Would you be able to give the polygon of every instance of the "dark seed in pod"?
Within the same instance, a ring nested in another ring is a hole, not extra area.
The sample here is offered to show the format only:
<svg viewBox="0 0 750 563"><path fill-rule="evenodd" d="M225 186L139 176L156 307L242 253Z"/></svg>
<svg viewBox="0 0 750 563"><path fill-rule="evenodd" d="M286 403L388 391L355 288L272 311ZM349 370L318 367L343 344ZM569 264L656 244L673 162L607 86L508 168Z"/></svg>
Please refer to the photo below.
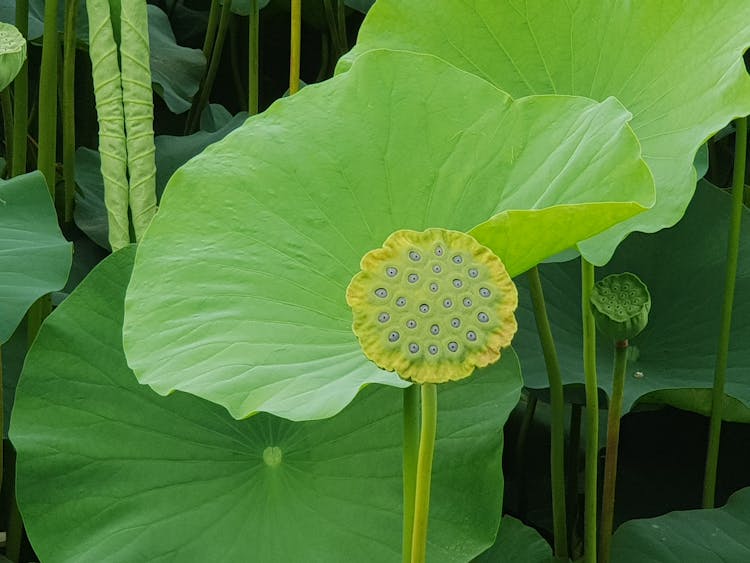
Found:
<svg viewBox="0 0 750 563"><path fill-rule="evenodd" d="M412 251L409 252L409 257L411 261L417 262L417 261L421 260L421 255L417 252L412 250Z"/></svg>
<svg viewBox="0 0 750 563"><path fill-rule="evenodd" d="M428 348L428 350L431 355L433 355L437 354L438 350L438 347L435 345L430 345Z"/></svg>
<svg viewBox="0 0 750 563"><path fill-rule="evenodd" d="M376 296L380 298L384 298L387 297L388 293L386 289L384 288L379 288L374 291Z"/></svg>
<svg viewBox="0 0 750 563"><path fill-rule="evenodd" d="M390 316L387 312L383 312L379 314L378 318L379 322L384 323L388 322L390 320Z"/></svg>
<svg viewBox="0 0 750 563"><path fill-rule="evenodd" d="M418 274L414 273L410 274L409 273L408 279L409 283L416 283L419 279L419 278Z"/></svg>
<svg viewBox="0 0 750 563"><path fill-rule="evenodd" d="M422 303L419 307L420 312L424 313L428 313L430 308L428 304Z"/></svg>
<svg viewBox="0 0 750 563"><path fill-rule="evenodd" d="M476 268L472 268L468 270L468 275L472 278L477 278L479 273L477 269Z"/></svg>
<svg viewBox="0 0 750 563"><path fill-rule="evenodd" d="M437 274L437 273L441 273L442 269L440 265L436 264L432 267L433 272Z"/></svg>
<svg viewBox="0 0 750 563"><path fill-rule="evenodd" d="M466 334L467 339L470 341L476 341L477 337L476 333L473 331L468 331Z"/></svg>
<svg viewBox="0 0 750 563"><path fill-rule="evenodd" d="M453 318L451 321L451 326L454 328L459 328L461 324L461 323L460 319L456 318Z"/></svg>
<svg viewBox="0 0 750 563"><path fill-rule="evenodd" d="M416 328L417 324L417 323L415 320L411 319L406 322L406 326L411 329Z"/></svg>
<svg viewBox="0 0 750 563"><path fill-rule="evenodd" d="M399 297L396 301L396 305L399 307L403 307L406 305L406 301L407 302L405 297Z"/></svg>
<svg viewBox="0 0 750 563"><path fill-rule="evenodd" d="M448 349L452 352L456 352L458 349L458 345L456 342L452 341L448 343Z"/></svg>
<svg viewBox="0 0 750 563"><path fill-rule="evenodd" d="M390 342L395 342L399 340L400 336L398 332L394 331L390 333L388 338Z"/></svg>
<svg viewBox="0 0 750 563"><path fill-rule="evenodd" d="M462 287L463 284L461 280L459 279L455 279L451 282L453 283L454 287L458 288Z"/></svg>
<svg viewBox="0 0 750 563"><path fill-rule="evenodd" d="M436 335L438 335L440 331L439 325L435 324L433 324L430 328L430 330L431 334Z"/></svg>
<svg viewBox="0 0 750 563"><path fill-rule="evenodd" d="M461 264L463 261L463 259L461 255L456 255L452 257L452 261L456 264Z"/></svg>
<svg viewBox="0 0 750 563"><path fill-rule="evenodd" d="M472 300L469 298L467 297L463 299L463 305L468 308L472 306Z"/></svg>
<svg viewBox="0 0 750 563"><path fill-rule="evenodd" d="M489 321L489 317L485 312L482 312L478 313L477 317L480 322L485 323Z"/></svg>
<svg viewBox="0 0 750 563"><path fill-rule="evenodd" d="M410 343L409 346L409 350L410 352L415 354L416 353L419 351L419 347L418 344L414 343Z"/></svg>
<svg viewBox="0 0 750 563"><path fill-rule="evenodd" d="M443 304L445 308L451 308L453 305L453 301L449 298L447 298L443 300Z"/></svg>
<svg viewBox="0 0 750 563"><path fill-rule="evenodd" d="M439 289L438 283L432 282L429 287L430 291L434 293L438 291Z"/></svg>
<svg viewBox="0 0 750 563"><path fill-rule="evenodd" d="M441 246L437 246L434 251L436 256L442 256L444 252L443 248Z"/></svg>
<svg viewBox="0 0 750 563"><path fill-rule="evenodd" d="M386 272L387 276L391 277L395 277L398 273L398 272L397 268L393 267L388 267L386 270Z"/></svg>
<svg viewBox="0 0 750 563"><path fill-rule="evenodd" d="M481 296L486 298L490 297L491 293L489 289L485 287L481 287L483 288L480 288L479 292Z"/></svg>

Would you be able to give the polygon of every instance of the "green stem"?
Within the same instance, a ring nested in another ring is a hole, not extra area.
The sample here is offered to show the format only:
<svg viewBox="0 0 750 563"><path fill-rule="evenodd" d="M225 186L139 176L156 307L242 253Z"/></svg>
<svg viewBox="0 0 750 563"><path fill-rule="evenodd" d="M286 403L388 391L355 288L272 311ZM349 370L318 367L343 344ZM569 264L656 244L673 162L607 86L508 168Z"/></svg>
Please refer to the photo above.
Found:
<svg viewBox="0 0 750 563"><path fill-rule="evenodd" d="M747 143L747 118L736 119L736 132L732 191L732 209L730 222L723 308L712 395L712 402L702 504L704 508L714 508L715 497L724 393L731 327L732 313L739 253Z"/></svg>
<svg viewBox="0 0 750 563"><path fill-rule="evenodd" d="M432 464L434 452L437 420L437 385L433 383L425 383L421 385L422 413L419 452L417 471L414 522L413 526L411 563L424 563L426 558L426 551Z"/></svg>
<svg viewBox="0 0 750 563"><path fill-rule="evenodd" d="M339 39L342 51L340 53L341 56L348 51L348 43L346 25L346 8L344 0L337 0L337 19Z"/></svg>
<svg viewBox="0 0 750 563"><path fill-rule="evenodd" d="M337 57L344 53L340 36L340 30L336 20L336 17L333 9L332 0L323 0L324 11L328 28L329 30L330 36L337 53Z"/></svg>
<svg viewBox="0 0 750 563"><path fill-rule="evenodd" d="M530 285L530 290L536 324L546 366L550 388L551 416L551 447L550 451L554 545L555 558L566 561L568 556L565 495L565 474L564 433L565 425L564 396L561 372L545 304L543 291L538 268L534 266L527 274Z"/></svg>
<svg viewBox="0 0 750 563"><path fill-rule="evenodd" d="M20 554L24 530L23 523L18 507L16 499L15 486L16 476L15 478L16 458L15 452L11 445L8 456L10 477L9 490L11 491L10 510L6 543L5 554L8 559L14 563L18 563L21 561Z"/></svg>
<svg viewBox="0 0 750 563"><path fill-rule="evenodd" d="M582 258L582 308L583 330L583 358L585 381L586 405L586 435L585 480L584 533L584 563L596 563L596 553L597 481L598 457L598 417L599 413L598 398L598 387L596 369L596 355L595 324L593 314L590 308L590 297L593 289L595 273L593 264Z"/></svg>
<svg viewBox="0 0 750 563"><path fill-rule="evenodd" d="M230 63L235 93L241 110L247 110L246 103L248 98L244 90L239 64L238 43L238 16L231 14L229 30L230 44Z"/></svg>
<svg viewBox="0 0 750 563"><path fill-rule="evenodd" d="M0 345L0 431L4 432L4 415L3 378L2 355L2 345ZM2 440L0 440L0 484L2 484L4 467L3 466L4 444Z"/></svg>
<svg viewBox="0 0 750 563"><path fill-rule="evenodd" d="M211 50L210 61L206 74L200 88L197 100L192 106L188 124L188 133L192 133L197 129L200 122L200 117L203 110L209 100L218 71L229 24L231 17L231 1L225 1L222 6L216 37L215 41Z"/></svg>
<svg viewBox="0 0 750 563"><path fill-rule="evenodd" d="M66 0L64 43L63 83L62 108L63 138L63 156L64 200L64 221L68 224L72 222L75 193L75 96L76 19L78 0Z"/></svg>
<svg viewBox="0 0 750 563"><path fill-rule="evenodd" d="M419 443L419 395L420 389L418 385L412 385L403 391L403 542L402 546L403 558L403 563L409 563L411 559L412 535L413 528L416 485L417 464Z"/></svg>
<svg viewBox="0 0 750 563"><path fill-rule="evenodd" d="M531 395L528 398L519 430L515 453L518 497L518 504L517 509L519 518L523 520L526 518L526 514L528 501L526 465L527 453L526 446L528 439L529 429L534 417L538 401L537 395Z"/></svg>
<svg viewBox="0 0 750 563"><path fill-rule="evenodd" d="M38 168L44 175L51 195L54 201L55 193L55 169L56 149L57 115L56 95L57 89L57 73L58 43L57 20L58 0L46 0L45 4L43 41L39 88L38 142L39 146L38 159Z"/></svg>
<svg viewBox="0 0 750 563"><path fill-rule="evenodd" d="M257 115L259 108L259 22L260 18L258 0L250 0L249 27L249 74L248 79L249 83L248 88L248 111L250 115Z"/></svg>
<svg viewBox="0 0 750 563"><path fill-rule="evenodd" d="M301 0L291 0L291 26L290 57L289 80L289 94L292 95L299 91L300 81L301 36Z"/></svg>
<svg viewBox="0 0 750 563"><path fill-rule="evenodd" d="M578 482L579 460L580 439L582 415L582 406L574 403L571 407L569 442L567 452L566 481L566 501L567 507L568 541L571 551L575 545L577 516L578 514ZM574 557L573 552L570 557Z"/></svg>
<svg viewBox="0 0 750 563"><path fill-rule="evenodd" d="M10 88L6 87L0 94L0 104L2 107L2 113L4 129L4 134L6 166L12 167L13 157L13 132L14 128L13 124L14 120L13 117L12 102L10 96Z"/></svg>
<svg viewBox="0 0 750 563"><path fill-rule="evenodd" d="M28 65L25 61L14 81L14 121L13 140L14 154L11 166L11 175L16 176L26 172L28 124ZM28 37L28 0L16 0L16 26L24 37Z"/></svg>
<svg viewBox="0 0 750 563"><path fill-rule="evenodd" d="M609 563L610 559L614 509L619 437L620 423L627 361L628 341L624 340L615 343L615 355L613 373L613 390L609 405L607 432L607 441L604 474L603 478L602 509L600 526L599 563Z"/></svg>
<svg viewBox="0 0 750 563"><path fill-rule="evenodd" d="M219 18L220 0L212 0L208 19L206 33L202 50L207 62L209 61L213 50Z"/></svg>

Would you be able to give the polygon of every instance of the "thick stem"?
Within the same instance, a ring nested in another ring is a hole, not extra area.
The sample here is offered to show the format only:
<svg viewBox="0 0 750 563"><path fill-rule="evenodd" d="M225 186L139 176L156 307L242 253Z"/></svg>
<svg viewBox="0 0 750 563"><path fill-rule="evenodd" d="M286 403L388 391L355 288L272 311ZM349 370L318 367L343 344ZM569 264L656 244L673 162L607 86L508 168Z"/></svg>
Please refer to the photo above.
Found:
<svg viewBox="0 0 750 563"><path fill-rule="evenodd" d="M336 16L333 9L332 0L323 0L324 11L328 28L332 42L337 53L336 58L344 53L340 36L340 30L338 25Z"/></svg>
<svg viewBox="0 0 750 563"><path fill-rule="evenodd" d="M235 93L239 104L242 110L247 110L246 104L247 96L245 92L240 70L239 61L238 20L238 16L231 14L229 30L230 44L230 62Z"/></svg>
<svg viewBox="0 0 750 563"><path fill-rule="evenodd" d="M213 50L219 20L220 0L212 0L211 2L205 37L204 36L203 52L207 62L209 61Z"/></svg>
<svg viewBox="0 0 750 563"><path fill-rule="evenodd" d="M561 372L545 304L543 291L538 268L534 266L527 274L530 285L530 290L537 329L544 357L550 387L551 409L551 447L550 451L552 500L554 543L554 554L557 559L567 560L568 555L565 496L565 470L564 435L565 419L563 386Z"/></svg>
<svg viewBox="0 0 750 563"><path fill-rule="evenodd" d="M734 295L739 253L747 143L747 117L736 120L736 133L732 193L732 208L729 231L724 299L712 395L712 402L702 504L704 508L713 508L715 503L715 494L724 394Z"/></svg>
<svg viewBox="0 0 750 563"><path fill-rule="evenodd" d="M299 91L300 83L300 69L301 47L301 0L291 0L291 30L290 53L289 84L289 94L292 95Z"/></svg>
<svg viewBox="0 0 750 563"><path fill-rule="evenodd" d="M337 0L337 21L339 38L342 50L340 54L342 55L348 51L348 42L346 26L346 8L344 0Z"/></svg>
<svg viewBox="0 0 750 563"><path fill-rule="evenodd" d="M432 383L421 384L422 412L419 453L417 469L415 505L412 545L411 563L424 563L426 558L426 550L432 465L434 453L437 419L437 385Z"/></svg>
<svg viewBox="0 0 750 563"><path fill-rule="evenodd" d="M15 475L16 459L15 450L10 446L8 455L10 479L9 477L9 488L11 492L10 509L6 542L5 554L8 559L14 563L19 563L21 560L20 554L24 531L23 522L17 504L15 490L15 483L16 479Z"/></svg>
<svg viewBox="0 0 750 563"><path fill-rule="evenodd" d="M215 42L213 42L210 56L210 60L206 74L202 83L196 100L191 108L188 124L187 133L192 133L197 129L202 111L208 102L219 67L231 15L231 2L227 1L222 4ZM206 47L204 43L204 55Z"/></svg>
<svg viewBox="0 0 750 563"><path fill-rule="evenodd" d="M254 115L258 113L259 109L259 23L260 17L258 4L258 0L250 0L249 27L249 72L248 79L249 83L248 88L248 111L250 115Z"/></svg>
<svg viewBox="0 0 750 563"><path fill-rule="evenodd" d="M403 390L403 541L402 545L403 563L409 563L411 559L412 535L413 528L419 441L419 397L420 389L418 385L413 385Z"/></svg>
<svg viewBox="0 0 750 563"><path fill-rule="evenodd" d="M76 19L78 0L66 0L64 40L63 87L62 103L63 147L64 209L64 223L71 223L73 219L73 211L75 194L75 95Z"/></svg>
<svg viewBox="0 0 750 563"><path fill-rule="evenodd" d="M615 343L615 356L613 372L613 390L609 406L607 432L607 441L604 474L603 478L602 509L600 526L599 563L608 563L610 559L611 543L613 528L613 522L620 424L627 359L628 341L626 340Z"/></svg>
<svg viewBox="0 0 750 563"><path fill-rule="evenodd" d="M14 81L14 108L13 113L14 117L13 142L14 152L11 167L11 175L16 176L26 172L28 124L28 63L25 61ZM28 37L28 0L16 0L16 26L24 37Z"/></svg>
<svg viewBox="0 0 750 563"><path fill-rule="evenodd" d="M596 357L595 322L590 306L590 297L593 289L595 273L593 264L582 258L582 308L583 330L583 358L585 381L586 407L585 497L584 514L584 563L596 563L596 542L597 494L598 447L598 417L599 413L598 398L598 386L596 370Z"/></svg>
<svg viewBox="0 0 750 563"><path fill-rule="evenodd" d="M566 479L566 497L568 532L568 544L571 548L575 545L577 516L578 514L578 482L579 460L580 439L582 415L582 406L574 403L571 407L569 441L567 450Z"/></svg>
<svg viewBox="0 0 750 563"><path fill-rule="evenodd" d="M43 41L39 88L39 94L38 141L39 147L37 168L44 174L51 195L54 201L55 191L55 163L56 155L57 111L56 97L57 89L57 65L58 41L57 22L58 0L46 0L45 4Z"/></svg>

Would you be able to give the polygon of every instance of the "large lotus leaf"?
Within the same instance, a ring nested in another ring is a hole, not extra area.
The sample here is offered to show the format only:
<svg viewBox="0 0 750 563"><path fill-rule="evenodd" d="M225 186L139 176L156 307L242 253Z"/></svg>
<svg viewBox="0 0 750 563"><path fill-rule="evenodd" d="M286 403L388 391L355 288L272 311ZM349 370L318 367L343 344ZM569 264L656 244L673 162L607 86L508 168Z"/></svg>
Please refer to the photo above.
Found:
<svg viewBox="0 0 750 563"><path fill-rule="evenodd" d="M432 0L378 0L360 29L358 43L338 69L345 69L357 55L372 48L389 48L433 54L488 80L515 96L550 93L583 95L600 101L615 95L633 114L632 126L642 144L644 157L656 178L657 204L650 210L579 246L584 255L597 265L605 264L620 241L631 231L654 232L678 222L695 190L694 155L702 143L734 117L750 114L750 82L741 56L750 44L750 3L745 0L672 0L668 2L624 2L620 0L580 0L551 2L547 0L486 0L441 2L438 10Z"/></svg>
<svg viewBox="0 0 750 563"><path fill-rule="evenodd" d="M12 334L27 310L36 299L52 291L58 290L65 285L72 259L71 244L64 239L58 225L56 213L43 176L38 171L0 182L0 343L5 342Z"/></svg>
<svg viewBox="0 0 750 563"><path fill-rule="evenodd" d="M653 518L628 521L618 528L613 538L612 553L612 563L729 563L750 561L750 488L745 488L732 495L724 507L716 509L677 511Z"/></svg>
<svg viewBox="0 0 750 563"><path fill-rule="evenodd" d="M652 297L652 307L647 328L631 341L634 359L628 363L628 375L624 390L624 413L638 401L661 402L703 413L709 413L724 284L728 222L731 204L730 197L702 180L683 221L674 227L652 235L632 234L620 247L609 265L597 273L599 278L611 273L629 271L637 274L647 285ZM578 263L548 264L540 268L550 317L566 384L574 386L584 382L581 358L580 275ZM750 300L739 298L735 300L727 376L726 393L734 400L728 402L727 419L750 421L750 379L747 374L750 367ZM514 343L522 362L525 384L534 389L548 386L527 289L519 288L519 330ZM743 296L750 292L750 211L745 210L736 295ZM613 352L611 344L600 335L597 339L599 367L598 372L600 386L610 393Z"/></svg>
<svg viewBox="0 0 750 563"><path fill-rule="evenodd" d="M552 550L550 546L535 529L525 525L520 521L505 514L502 519L496 542L491 548L475 559L472 563L548 563L552 562Z"/></svg>
<svg viewBox="0 0 750 563"><path fill-rule="evenodd" d="M17 497L32 544L43 562L157 561L262 561L391 562L399 559L401 528L402 393L396 388L371 386L337 417L323 421L294 423L264 413L238 422L217 405L181 392L164 398L138 383L127 366L122 348L123 300L134 255L130 246L104 260L46 321L28 356L18 388L10 435L18 453ZM468 561L492 544L499 523L502 500L502 427L520 395L521 380L517 359L509 349L498 364L465 382L440 386L439 416L430 517L429 561L451 562Z"/></svg>
<svg viewBox="0 0 750 563"><path fill-rule="evenodd" d="M465 231L504 209L516 209L510 217L527 217L528 221L504 221L522 263L505 260L511 274L635 212L653 195L650 175L626 122L628 116L614 99L598 105L584 98L544 96L514 101L488 83L430 56L380 51L363 56L349 72L280 101L176 171L163 197L161 208L140 246L126 304L124 339L128 361L141 382L164 394L178 388L226 406L237 419L262 410L297 420L329 417L345 406L365 383L405 384L394 374L382 371L365 358L351 329L352 317L344 292L365 253L380 246L394 230L439 227ZM479 239L505 249L505 241Z"/></svg>

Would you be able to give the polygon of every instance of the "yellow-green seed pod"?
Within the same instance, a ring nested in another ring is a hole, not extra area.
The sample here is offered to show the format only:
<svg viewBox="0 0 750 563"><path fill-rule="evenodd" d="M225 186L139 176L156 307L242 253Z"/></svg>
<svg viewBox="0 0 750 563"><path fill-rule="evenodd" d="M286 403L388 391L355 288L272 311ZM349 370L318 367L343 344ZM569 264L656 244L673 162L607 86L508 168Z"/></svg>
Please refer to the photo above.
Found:
<svg viewBox="0 0 750 563"><path fill-rule="evenodd" d="M517 290L499 258L469 235L455 231L433 228L422 232L399 230L390 235L382 247L369 252L361 259L361 270L352 280L347 290L347 301L353 311L353 328L367 357L383 369L397 372L402 378L419 383L439 383L469 377L476 367L483 367L499 360L502 348L509 346L518 326L514 315L518 301Z"/></svg>
<svg viewBox="0 0 750 563"><path fill-rule="evenodd" d="M626 340L634 337L646 327L651 306L650 294L645 284L635 275L631 273L609 275L596 283L591 294L590 301L597 328L602 332L617 342Z"/></svg>
<svg viewBox="0 0 750 563"><path fill-rule="evenodd" d="M13 81L23 65L26 58L26 40L16 27L7 23L0 23L0 91L4 90Z"/></svg>

